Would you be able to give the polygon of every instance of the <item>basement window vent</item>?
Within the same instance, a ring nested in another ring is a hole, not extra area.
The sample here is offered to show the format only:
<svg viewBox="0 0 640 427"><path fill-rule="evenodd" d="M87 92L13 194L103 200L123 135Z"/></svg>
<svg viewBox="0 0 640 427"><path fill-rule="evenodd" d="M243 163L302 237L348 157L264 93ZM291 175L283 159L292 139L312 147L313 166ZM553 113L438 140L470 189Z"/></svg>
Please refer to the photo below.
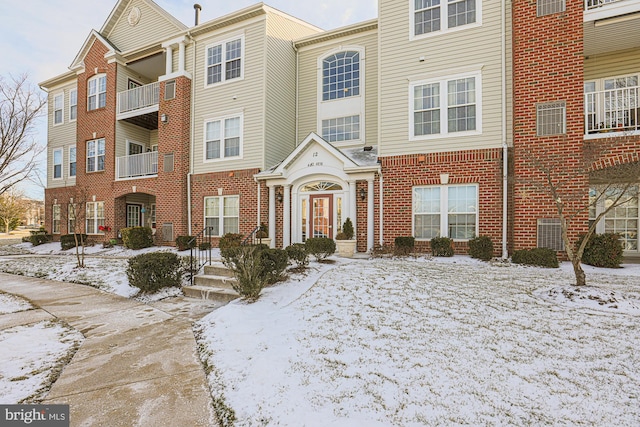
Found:
<svg viewBox="0 0 640 427"><path fill-rule="evenodd" d="M168 153L164 155L164 166L163 170L165 173L169 173L174 171L174 154L172 153Z"/></svg>
<svg viewBox="0 0 640 427"><path fill-rule="evenodd" d="M174 241L173 232L173 223L164 223L162 226L162 238L164 242L172 242Z"/></svg>
<svg viewBox="0 0 640 427"><path fill-rule="evenodd" d="M537 246L540 248L547 248L558 251L564 250L564 247L562 239L562 229L560 219L554 218L547 218L545 219L538 219L537 224Z"/></svg>
<svg viewBox="0 0 640 427"><path fill-rule="evenodd" d="M170 100L175 98L175 94L176 82L175 80L170 80L165 83L165 87L164 100Z"/></svg>
<svg viewBox="0 0 640 427"><path fill-rule="evenodd" d="M565 0L537 0L537 16L539 17L557 13L564 12L566 8L565 4Z"/></svg>

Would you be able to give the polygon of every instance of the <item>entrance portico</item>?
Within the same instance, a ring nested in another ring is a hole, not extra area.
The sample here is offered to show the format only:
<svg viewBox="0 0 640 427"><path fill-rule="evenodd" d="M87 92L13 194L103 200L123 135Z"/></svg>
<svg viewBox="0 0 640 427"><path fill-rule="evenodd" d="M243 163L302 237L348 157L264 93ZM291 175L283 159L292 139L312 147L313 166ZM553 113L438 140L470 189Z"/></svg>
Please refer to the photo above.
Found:
<svg viewBox="0 0 640 427"><path fill-rule="evenodd" d="M354 225L355 236L366 236L366 251L372 249L374 244L374 181L380 168L377 162L377 152L370 146L366 150L362 147L339 150L316 134L311 133L284 161L269 170L257 174L256 179L264 181L269 189L269 236L276 236L277 210L282 206L282 247L286 247L293 243L302 243L309 237L323 237L334 238L340 231L345 220L350 217ZM358 222L357 201L366 201L366 220ZM363 187L358 195L357 188L357 181L367 181L367 192ZM358 232L357 226L365 228L367 233ZM275 246L275 238L270 245Z"/></svg>

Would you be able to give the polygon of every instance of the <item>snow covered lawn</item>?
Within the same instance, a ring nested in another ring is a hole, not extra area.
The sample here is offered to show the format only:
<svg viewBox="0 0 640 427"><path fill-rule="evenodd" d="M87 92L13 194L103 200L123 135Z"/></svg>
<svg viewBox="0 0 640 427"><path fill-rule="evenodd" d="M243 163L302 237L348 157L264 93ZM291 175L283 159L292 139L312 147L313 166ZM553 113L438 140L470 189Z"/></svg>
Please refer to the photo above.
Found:
<svg viewBox="0 0 640 427"><path fill-rule="evenodd" d="M281 425L304 426L532 425L601 425L634 426L640 425L640 266L616 270L594 269L586 266L588 283L598 287L575 291L568 263L560 270L484 264L464 257L449 259L386 260L354 261L331 269L315 264L306 277L294 277L288 283L268 289L254 305L236 301L208 315L198 326L201 343L204 347L212 394L220 399L218 407L233 409L239 426Z"/></svg>

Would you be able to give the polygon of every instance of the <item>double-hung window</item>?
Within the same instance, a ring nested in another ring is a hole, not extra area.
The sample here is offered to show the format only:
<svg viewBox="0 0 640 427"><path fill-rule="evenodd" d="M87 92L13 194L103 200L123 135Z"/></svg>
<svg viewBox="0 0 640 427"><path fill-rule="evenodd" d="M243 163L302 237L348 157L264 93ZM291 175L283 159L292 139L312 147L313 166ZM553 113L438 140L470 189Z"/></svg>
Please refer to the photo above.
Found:
<svg viewBox="0 0 640 427"><path fill-rule="evenodd" d="M213 160L241 156L243 117L240 115L205 122L205 139L204 143L205 149L205 160Z"/></svg>
<svg viewBox="0 0 640 427"><path fill-rule="evenodd" d="M105 223L104 212L104 202L86 202L86 234L102 234L103 232L99 230L102 225L103 227Z"/></svg>
<svg viewBox="0 0 640 427"><path fill-rule="evenodd" d="M69 92L69 121L75 121L77 118L77 89L74 89Z"/></svg>
<svg viewBox="0 0 640 427"><path fill-rule="evenodd" d="M92 140L87 142L87 163L87 172L91 172L102 171L105 169L105 138L100 138L102 139Z"/></svg>
<svg viewBox="0 0 640 427"><path fill-rule="evenodd" d="M205 227L211 227L207 229L208 235L215 236L222 236L227 233L239 233L239 196L220 196L218 197L205 197L204 201L205 207Z"/></svg>
<svg viewBox="0 0 640 427"><path fill-rule="evenodd" d="M211 85L222 82L243 77L243 53L244 37L239 37L206 47L206 84Z"/></svg>
<svg viewBox="0 0 640 427"><path fill-rule="evenodd" d="M98 75L88 80L88 90L87 107L88 111L94 110L100 108L106 107L106 75Z"/></svg>
<svg viewBox="0 0 640 427"><path fill-rule="evenodd" d="M412 110L410 120L411 126L410 133L411 139L423 139L434 135L457 134L464 132L480 133L481 129L481 122L480 105L481 91L480 84L481 78L479 73L468 76L464 76L448 79L417 82L410 85L410 100Z"/></svg>
<svg viewBox="0 0 640 427"><path fill-rule="evenodd" d="M478 185L448 185L444 186L413 187L413 215L414 237L418 239L431 239L435 237L447 237L458 240L467 240L472 238L477 234L478 208Z"/></svg>
<svg viewBox="0 0 640 427"><path fill-rule="evenodd" d="M64 95L65 94L61 93L54 96L53 105L53 121L54 125L63 124L63 111L64 99Z"/></svg>
<svg viewBox="0 0 640 427"><path fill-rule="evenodd" d="M52 233L57 234L61 232L60 228L61 216L61 206L55 203L52 207Z"/></svg>
<svg viewBox="0 0 640 427"><path fill-rule="evenodd" d="M53 178L56 179L61 179L62 177L63 155L63 149L61 148L59 149L55 149L53 152Z"/></svg>
<svg viewBox="0 0 640 427"><path fill-rule="evenodd" d="M69 146L69 177L75 177L76 175L76 148L75 146L71 146L70 148Z"/></svg>
<svg viewBox="0 0 640 427"><path fill-rule="evenodd" d="M479 17L480 11L480 0L410 0L411 5L412 31L412 36L421 36L476 23L480 21Z"/></svg>
<svg viewBox="0 0 640 427"><path fill-rule="evenodd" d="M333 142L337 142L353 140L360 140L360 116L358 115L322 120L322 136L326 141Z"/></svg>
<svg viewBox="0 0 640 427"><path fill-rule="evenodd" d="M75 211L76 207L73 203L69 203L68 208L68 233L71 234L76 232L76 216Z"/></svg>

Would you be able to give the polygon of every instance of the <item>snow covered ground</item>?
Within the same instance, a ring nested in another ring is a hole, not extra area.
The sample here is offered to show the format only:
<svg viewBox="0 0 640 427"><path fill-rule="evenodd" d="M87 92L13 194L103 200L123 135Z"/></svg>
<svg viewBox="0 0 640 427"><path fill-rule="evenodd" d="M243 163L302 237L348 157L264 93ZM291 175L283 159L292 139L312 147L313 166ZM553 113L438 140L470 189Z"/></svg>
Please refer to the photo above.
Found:
<svg viewBox="0 0 640 427"><path fill-rule="evenodd" d="M251 304L237 300L207 316L195 326L217 407L236 417L236 426L331 426L510 425L594 425L639 426L640 417L640 265L626 265L621 269L598 269L585 266L589 288L575 289L570 264L563 264L561 269L544 269L499 263L489 264L458 256L451 258L348 260L334 258L335 264L312 263L304 273L291 274L288 281L266 289L258 302ZM0 269L10 268L30 275L95 284L107 291L131 297L136 291L125 282L126 251L94 248L84 270L75 269L73 256L0 259ZM58 254L58 243L32 248L42 254ZM4 401L3 381L0 377L0 400ZM36 354L35 345L22 355ZM0 355L4 356L6 346L0 341Z"/></svg>

